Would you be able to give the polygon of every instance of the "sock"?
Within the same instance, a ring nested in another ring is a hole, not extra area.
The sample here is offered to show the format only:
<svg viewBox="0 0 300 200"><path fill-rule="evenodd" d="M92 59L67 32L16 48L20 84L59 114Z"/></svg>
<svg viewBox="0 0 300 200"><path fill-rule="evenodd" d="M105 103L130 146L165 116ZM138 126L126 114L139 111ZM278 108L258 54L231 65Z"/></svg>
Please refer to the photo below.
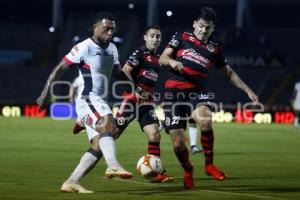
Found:
<svg viewBox="0 0 300 200"><path fill-rule="evenodd" d="M203 152L205 157L205 165L212 164L213 162L213 155L214 155L213 151L214 137L213 130L208 130L210 131L201 131L201 144L203 148Z"/></svg>
<svg viewBox="0 0 300 200"><path fill-rule="evenodd" d="M97 151L91 148L87 151L89 152L95 156L96 158L97 156L97 161L86 170L83 176L85 176L95 167L98 162L102 157L103 155L101 149L100 152Z"/></svg>
<svg viewBox="0 0 300 200"><path fill-rule="evenodd" d="M160 157L160 142L148 142L148 154L150 154Z"/></svg>
<svg viewBox="0 0 300 200"><path fill-rule="evenodd" d="M174 151L178 159L181 164L182 167L184 168L185 172L191 172L192 170L192 165L190 161L189 160L189 153L186 147L182 150L181 151L175 148L174 147Z"/></svg>
<svg viewBox="0 0 300 200"><path fill-rule="evenodd" d="M159 130L160 132L163 128L164 130L164 122L163 121L159 121Z"/></svg>
<svg viewBox="0 0 300 200"><path fill-rule="evenodd" d="M114 138L113 134L108 132L105 132L101 134L99 141L99 145L105 159L108 167L120 167L120 165L117 160L116 157L116 149L115 145Z"/></svg>
<svg viewBox="0 0 300 200"><path fill-rule="evenodd" d="M89 149L88 151L84 153L84 154L81 158L79 163L74 170L68 180L76 182L79 182L82 177L89 173L90 170L95 166L102 156L102 154L93 149Z"/></svg>
<svg viewBox="0 0 300 200"><path fill-rule="evenodd" d="M189 133L190 144L191 148L192 146L196 146L197 142L197 128L195 127L189 127L188 133Z"/></svg>

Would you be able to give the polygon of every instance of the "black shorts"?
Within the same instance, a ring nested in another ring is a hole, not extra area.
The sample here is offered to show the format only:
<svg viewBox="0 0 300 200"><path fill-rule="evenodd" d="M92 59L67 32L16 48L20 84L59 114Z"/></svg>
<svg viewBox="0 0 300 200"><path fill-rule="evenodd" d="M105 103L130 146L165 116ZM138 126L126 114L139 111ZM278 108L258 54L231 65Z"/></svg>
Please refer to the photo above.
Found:
<svg viewBox="0 0 300 200"><path fill-rule="evenodd" d="M191 123L196 122L190 117L192 113L198 106L203 105L208 106L213 111L212 107L211 98L204 93L204 94L200 92L196 92L194 95L190 96L189 93L186 94L181 97L176 96L177 94L174 95L173 98L167 99L166 98L163 104L163 107L165 115L165 129L168 134L169 130L176 129L186 129L187 123L187 121L190 121Z"/></svg>
<svg viewBox="0 0 300 200"><path fill-rule="evenodd" d="M191 118L188 120L189 124L195 124L197 122L192 118Z"/></svg>
<svg viewBox="0 0 300 200"><path fill-rule="evenodd" d="M159 124L158 119L155 112L155 105L152 103L142 103L140 104L126 99L122 101L122 102L118 108L118 110L115 118L116 126L119 129L123 130L128 126L130 122L136 118L138 121L142 130L146 125L155 124Z"/></svg>

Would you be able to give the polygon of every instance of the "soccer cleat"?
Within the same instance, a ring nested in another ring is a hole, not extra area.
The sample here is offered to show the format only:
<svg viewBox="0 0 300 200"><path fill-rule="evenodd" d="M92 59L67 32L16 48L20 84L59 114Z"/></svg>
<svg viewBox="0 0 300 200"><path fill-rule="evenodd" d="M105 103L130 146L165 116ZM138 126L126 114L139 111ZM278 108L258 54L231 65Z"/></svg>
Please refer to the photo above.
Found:
<svg viewBox="0 0 300 200"><path fill-rule="evenodd" d="M77 134L81 132L81 131L85 129L86 128L82 126L78 123L75 123L74 127L73 128L73 134Z"/></svg>
<svg viewBox="0 0 300 200"><path fill-rule="evenodd" d="M193 190L194 188L193 172L193 166L191 172L184 172L184 188L188 189L189 190Z"/></svg>
<svg viewBox="0 0 300 200"><path fill-rule="evenodd" d="M119 177L123 179L130 179L132 177L132 173L127 171L121 167L109 167L111 168L107 168L105 172L105 176L108 178Z"/></svg>
<svg viewBox="0 0 300 200"><path fill-rule="evenodd" d="M225 179L226 177L226 175L220 170L215 166L212 164L207 165L205 167L205 171L207 175L212 176L215 180L219 180L221 181Z"/></svg>
<svg viewBox="0 0 300 200"><path fill-rule="evenodd" d="M202 148L196 145L192 145L194 146L191 146L191 152L192 154L199 153L200 153L204 150Z"/></svg>
<svg viewBox="0 0 300 200"><path fill-rule="evenodd" d="M66 183L65 181L61 187L61 190L62 192L73 193L73 192L78 193L87 194L94 193L94 191L88 190L86 189L78 183L70 181L66 181Z"/></svg>
<svg viewBox="0 0 300 200"><path fill-rule="evenodd" d="M154 176L154 179L151 181L154 183L165 183L172 182L174 181L174 177L172 176L167 175L163 173L158 174L155 178Z"/></svg>

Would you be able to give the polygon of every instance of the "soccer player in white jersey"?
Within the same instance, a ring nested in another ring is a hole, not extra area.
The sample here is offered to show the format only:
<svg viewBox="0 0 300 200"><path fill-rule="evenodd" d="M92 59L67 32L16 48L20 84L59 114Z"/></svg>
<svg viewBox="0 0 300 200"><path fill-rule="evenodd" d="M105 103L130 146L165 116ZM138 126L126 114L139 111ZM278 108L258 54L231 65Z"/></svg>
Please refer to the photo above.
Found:
<svg viewBox="0 0 300 200"><path fill-rule="evenodd" d="M294 127L297 128L299 127L299 123L300 107L300 81L298 82L296 82L294 87L293 100L294 106L293 104L295 116L294 123Z"/></svg>
<svg viewBox="0 0 300 200"><path fill-rule="evenodd" d="M124 169L119 163L116 158L116 152L113 132L114 134L115 126L111 109L106 102L108 85L114 66L119 65L117 49L115 45L110 42L115 29L115 19L112 14L105 12L101 12L96 15L93 26L92 36L73 47L71 51L66 55L54 69L50 75L40 96L36 101L41 110L45 105L46 101L50 94L50 88L53 81L57 79L60 74L70 67L75 66L79 67L79 72L84 82L84 88L80 99L76 103L76 109L86 128L91 147L81 158L79 163L69 178L62 184L61 191L66 192L93 193L93 191L86 189L80 185L79 180L85 175L95 166L97 162L103 155L108 166L105 172L105 176L109 178L116 176L123 178L131 178L132 174Z"/></svg>

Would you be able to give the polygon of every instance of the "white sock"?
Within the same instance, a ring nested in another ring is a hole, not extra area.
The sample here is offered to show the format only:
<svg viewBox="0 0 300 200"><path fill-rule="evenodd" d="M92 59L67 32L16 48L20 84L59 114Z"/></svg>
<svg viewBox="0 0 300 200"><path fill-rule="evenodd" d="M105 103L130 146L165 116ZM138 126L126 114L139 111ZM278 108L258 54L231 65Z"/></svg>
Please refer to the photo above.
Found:
<svg viewBox="0 0 300 200"><path fill-rule="evenodd" d="M294 122L294 126L297 127L298 127L299 118L297 117L295 117Z"/></svg>
<svg viewBox="0 0 300 200"><path fill-rule="evenodd" d="M190 141L190 146L193 146L197 144L197 128L195 127L189 127L189 131L188 129Z"/></svg>
<svg viewBox="0 0 300 200"><path fill-rule="evenodd" d="M98 161L98 158L94 156L94 155L89 152L86 152L81 158L79 163L76 167L72 174L71 175L68 180L76 182L79 182L80 180L85 174L89 169L91 167Z"/></svg>
<svg viewBox="0 0 300 200"><path fill-rule="evenodd" d="M102 136L99 141L99 145L105 159L108 167L119 167L120 165L117 160L116 157L116 150L115 143L113 137L109 136Z"/></svg>

